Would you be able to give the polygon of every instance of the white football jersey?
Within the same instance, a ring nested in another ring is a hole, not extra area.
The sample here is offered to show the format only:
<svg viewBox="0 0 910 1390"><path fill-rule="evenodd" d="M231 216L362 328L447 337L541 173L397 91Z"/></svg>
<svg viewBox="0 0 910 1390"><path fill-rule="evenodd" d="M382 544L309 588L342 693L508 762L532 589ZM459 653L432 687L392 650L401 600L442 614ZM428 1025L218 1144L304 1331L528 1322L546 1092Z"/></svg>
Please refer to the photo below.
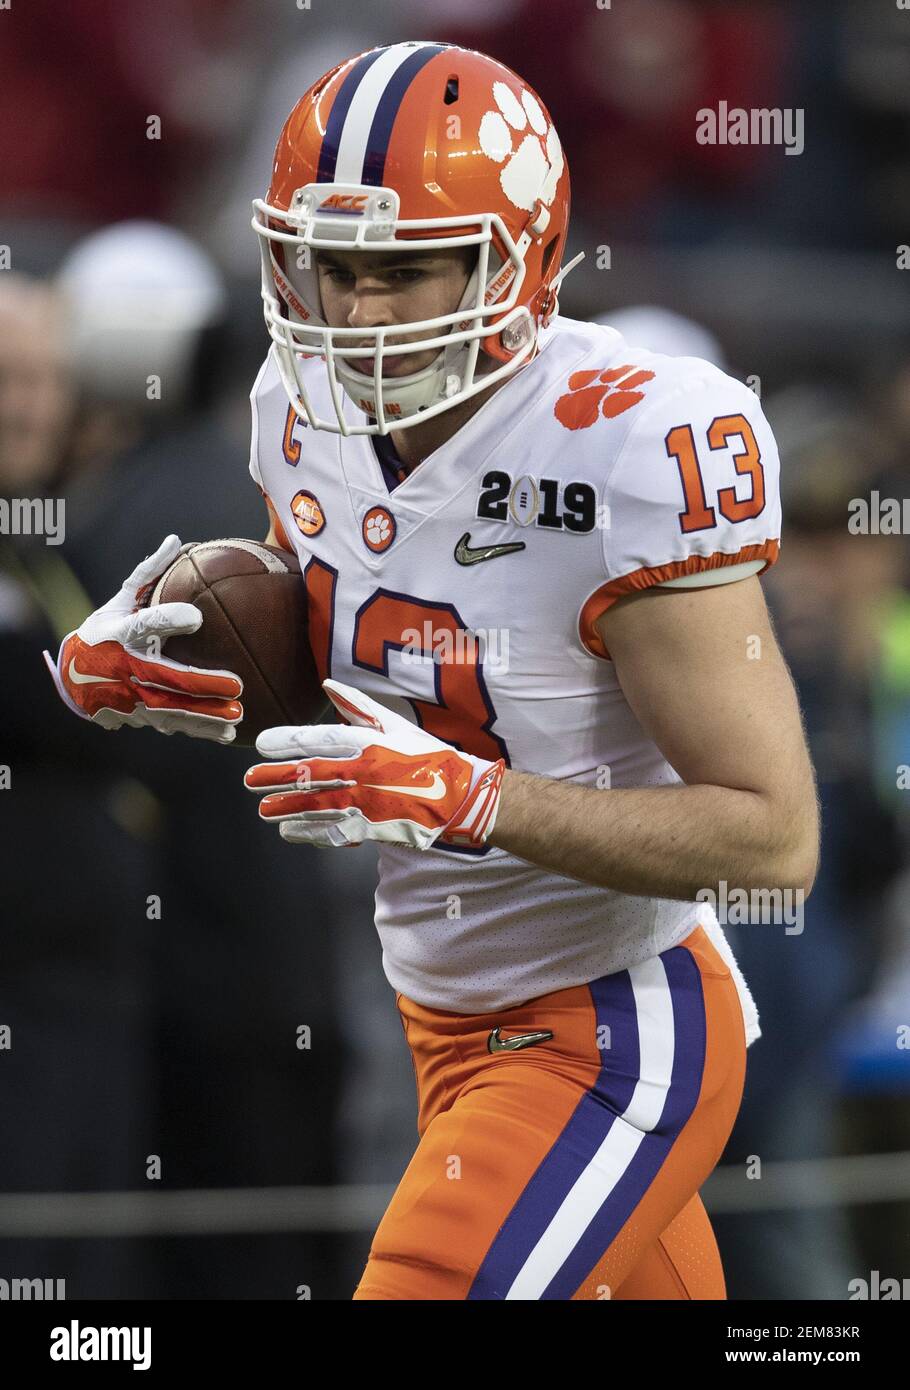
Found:
<svg viewBox="0 0 910 1390"><path fill-rule="evenodd" d="M252 476L271 503L287 543L298 552L308 591L311 642L322 672L351 685L456 746L515 768L597 789L669 785L681 780L634 717L595 630L595 619L617 596L656 584L719 583L761 570L776 559L780 529L777 449L756 397L741 383L700 359L667 357L631 347L612 329L558 318L541 337L541 351L483 405L456 434L390 491L370 436L313 431L292 412L270 354L253 388ZM730 955L709 905L630 896L542 870L496 848L472 852L382 845L375 909L386 974L393 987L424 1006L462 1013L489 1012L628 968L673 947L700 922ZM317 358L308 363L319 413L331 414L325 366ZM737 969L749 1041L758 1035L756 1013Z"/></svg>

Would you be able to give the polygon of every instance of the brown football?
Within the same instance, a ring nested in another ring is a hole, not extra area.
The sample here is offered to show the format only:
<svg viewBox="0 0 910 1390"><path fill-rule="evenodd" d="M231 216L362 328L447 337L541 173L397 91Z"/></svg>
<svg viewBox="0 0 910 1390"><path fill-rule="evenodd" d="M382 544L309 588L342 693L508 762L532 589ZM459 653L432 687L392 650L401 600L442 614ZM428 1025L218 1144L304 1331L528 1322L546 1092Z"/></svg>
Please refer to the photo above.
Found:
<svg viewBox="0 0 910 1390"><path fill-rule="evenodd" d="M271 726L318 723L329 704L322 689L308 639L306 591L297 556L277 547L248 539L223 539L189 544L149 591L146 603L189 602L200 608L204 622L196 633L168 638L163 647L164 655L179 662L205 668L231 670L243 680L243 719L237 726L237 744L252 745L260 731Z"/></svg>

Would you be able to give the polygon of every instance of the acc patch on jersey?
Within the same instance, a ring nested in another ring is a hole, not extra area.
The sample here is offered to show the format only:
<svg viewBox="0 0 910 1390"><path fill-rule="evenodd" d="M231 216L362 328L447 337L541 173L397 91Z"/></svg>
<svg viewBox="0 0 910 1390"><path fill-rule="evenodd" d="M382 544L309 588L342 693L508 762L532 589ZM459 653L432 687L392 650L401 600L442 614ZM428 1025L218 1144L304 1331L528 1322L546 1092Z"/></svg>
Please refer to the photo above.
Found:
<svg viewBox="0 0 910 1390"><path fill-rule="evenodd" d="M320 533L325 525L325 517L318 499L309 491L298 491L292 500L290 505L298 527L303 534L311 537Z"/></svg>

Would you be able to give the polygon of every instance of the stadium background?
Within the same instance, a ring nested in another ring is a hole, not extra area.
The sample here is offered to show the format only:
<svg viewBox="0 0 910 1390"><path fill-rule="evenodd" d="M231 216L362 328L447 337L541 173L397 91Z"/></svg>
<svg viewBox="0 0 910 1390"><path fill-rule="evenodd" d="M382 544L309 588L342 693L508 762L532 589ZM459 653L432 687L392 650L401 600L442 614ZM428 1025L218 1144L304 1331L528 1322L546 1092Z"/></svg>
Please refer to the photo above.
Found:
<svg viewBox="0 0 910 1390"><path fill-rule="evenodd" d="M39 658L173 529L184 539L265 534L265 509L247 474L249 388L266 347L248 200L266 189L274 140L290 106L322 70L375 43L422 36L477 46L515 68L548 103L571 164L574 214L569 253L587 252L562 294L563 313L582 318L650 305L688 317L706 331L653 314L625 320L645 346L713 355L759 391L783 455L785 525L781 559L764 585L801 694L824 807L823 865L800 933L760 922L727 931L761 1009L764 1038L751 1050L744 1105L721 1168L706 1188L733 1298L847 1298L850 1280L907 1276L910 1209L910 892L904 764L910 761L910 605L906 538L849 531L850 499L904 495L910 439L910 302L905 244L910 237L910 14L889 0L826 4L684 0L412 0L266 0L15 0L0 16L0 246L10 249L0 280L0 497L65 498L66 542L50 547L41 536L0 536L0 756L12 783L2 791L0 1026L0 1277L65 1278L67 1298L349 1298L377 1219L416 1142L413 1075L372 925L373 853L337 857L291 849L259 825L239 785L247 754L128 730L114 737L77 722L59 704ZM724 99L735 106L803 110L806 149L698 144L695 113ZM145 376L166 361L163 399L145 404ZM96 245L85 237L136 218L164 226L137 226Z"/></svg>

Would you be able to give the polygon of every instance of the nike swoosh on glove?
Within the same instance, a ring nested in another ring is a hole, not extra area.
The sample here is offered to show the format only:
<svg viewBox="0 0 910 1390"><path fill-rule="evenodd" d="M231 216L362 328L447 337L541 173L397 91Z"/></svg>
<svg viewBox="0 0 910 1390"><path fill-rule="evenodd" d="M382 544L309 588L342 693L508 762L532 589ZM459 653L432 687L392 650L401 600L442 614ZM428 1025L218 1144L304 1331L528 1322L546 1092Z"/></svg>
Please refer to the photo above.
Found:
<svg viewBox="0 0 910 1390"><path fill-rule="evenodd" d="M493 762L463 752L438 739L352 687L327 679L322 686L340 714L351 725L281 726L263 731L256 740L257 750L266 758L282 760L258 764L245 773L245 785L263 798L258 811L264 820L277 823L283 839L325 848L359 844L368 839L428 849L438 839L451 846L478 847L485 843L495 824L505 760Z"/></svg>
<svg viewBox="0 0 910 1390"><path fill-rule="evenodd" d="M224 743L233 742L243 711L239 699L243 689L240 678L227 670L209 670L183 665L160 655L161 644L170 636L195 632L202 624L202 612L190 603L170 603L139 608L143 594L179 555L182 547L177 535L169 535L154 554L142 561L124 582L118 593L63 639L56 664L46 650L43 654L62 700L76 714L110 730L123 726L154 728L165 734L179 732Z"/></svg>

